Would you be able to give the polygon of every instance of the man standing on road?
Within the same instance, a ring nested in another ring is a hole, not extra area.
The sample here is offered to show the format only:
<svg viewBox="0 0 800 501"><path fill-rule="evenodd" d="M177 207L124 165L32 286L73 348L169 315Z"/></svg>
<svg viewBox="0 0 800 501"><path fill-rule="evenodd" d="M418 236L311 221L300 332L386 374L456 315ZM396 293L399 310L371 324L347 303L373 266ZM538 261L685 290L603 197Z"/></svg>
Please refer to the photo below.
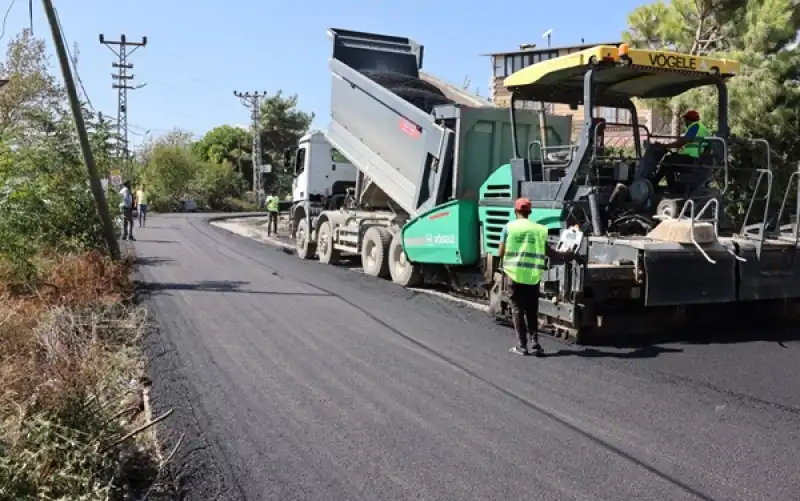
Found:
<svg viewBox="0 0 800 501"><path fill-rule="evenodd" d="M270 236L274 233L277 237L278 210L279 212L279 200L277 196L271 195L267 200L266 206L268 214L268 222L267 224L268 236Z"/></svg>
<svg viewBox="0 0 800 501"><path fill-rule="evenodd" d="M148 193L144 184L142 184L137 192L138 210L138 221L140 229L146 225L146 216L148 208L148 199L149 193Z"/></svg>
<svg viewBox="0 0 800 501"><path fill-rule="evenodd" d="M512 316L515 329L518 336L519 344L510 350L513 354L528 355L529 333L533 343L532 349L535 355L543 355L543 350L538 341L538 308L541 274L547 269L545 258L558 259L572 259L572 253L563 253L555 251L547 243L548 229L544 226L528 219L531 212L531 202L525 198L519 198L515 204L516 220L509 223L504 227L499 250L499 256L502 260L503 271L509 280L508 288L512 309Z"/></svg>
<svg viewBox="0 0 800 501"><path fill-rule="evenodd" d="M121 198L120 207L123 218L123 231L122 240L128 240L135 241L133 234L133 205L134 201L132 192L130 182L126 180L120 193Z"/></svg>

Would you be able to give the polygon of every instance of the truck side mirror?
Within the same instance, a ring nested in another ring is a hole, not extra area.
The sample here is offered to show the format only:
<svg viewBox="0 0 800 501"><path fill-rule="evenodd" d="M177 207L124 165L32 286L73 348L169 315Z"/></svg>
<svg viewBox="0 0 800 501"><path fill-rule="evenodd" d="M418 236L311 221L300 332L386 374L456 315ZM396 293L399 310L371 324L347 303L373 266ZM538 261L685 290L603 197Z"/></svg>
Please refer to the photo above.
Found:
<svg viewBox="0 0 800 501"><path fill-rule="evenodd" d="M295 170L293 165L292 164L292 154L293 150L290 148L288 148L284 150L283 160L284 168L292 167L292 174L295 175Z"/></svg>

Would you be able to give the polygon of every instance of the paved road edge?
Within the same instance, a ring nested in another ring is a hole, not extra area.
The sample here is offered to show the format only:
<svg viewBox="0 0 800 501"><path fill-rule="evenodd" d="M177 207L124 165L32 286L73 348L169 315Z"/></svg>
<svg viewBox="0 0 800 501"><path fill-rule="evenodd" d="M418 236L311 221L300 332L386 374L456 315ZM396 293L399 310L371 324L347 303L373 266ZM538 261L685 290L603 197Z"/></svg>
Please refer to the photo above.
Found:
<svg viewBox="0 0 800 501"><path fill-rule="evenodd" d="M179 356L166 328L158 317L158 308L147 292L146 281L138 267L131 275L137 289L137 302L147 308L150 316L150 326L142 344L142 349L145 359L145 370L152 383L148 393L149 404L153 415L160 415L172 409L172 415L156 427L155 432L160 454L164 456L174 452L161 474L162 482L171 485L177 490L180 499L213 499L217 501L243 501L244 497L239 494L232 476L225 466L224 459L219 457L218 447L208 435L202 412L191 402L198 402L199 398L188 383L181 367Z"/></svg>

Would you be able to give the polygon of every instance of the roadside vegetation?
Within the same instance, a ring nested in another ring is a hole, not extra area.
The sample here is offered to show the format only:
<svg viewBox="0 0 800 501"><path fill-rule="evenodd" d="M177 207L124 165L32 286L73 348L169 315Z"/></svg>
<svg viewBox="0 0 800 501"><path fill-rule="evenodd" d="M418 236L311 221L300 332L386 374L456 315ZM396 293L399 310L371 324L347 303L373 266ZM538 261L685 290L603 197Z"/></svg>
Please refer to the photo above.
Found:
<svg viewBox="0 0 800 501"><path fill-rule="evenodd" d="M148 429L137 430L148 422L144 403L146 382L138 344L147 327L147 312L133 303L133 286L129 278L133 262L131 257L115 263L107 259L99 223L63 90L55 78L45 54L45 44L26 30L9 43L5 59L0 66L0 74L10 82L0 90L0 500L79 500L132 499L131 495L149 488L159 469L156 450ZM105 140L109 134L87 109L92 143L101 169L113 162ZM117 200L110 194L112 208Z"/></svg>
<svg viewBox="0 0 800 501"><path fill-rule="evenodd" d="M151 210L158 212L181 211L185 200L192 199L200 209L223 212L256 210L252 195L253 164L252 151L252 130L230 125L222 125L211 130L198 140L188 132L176 130L147 142L137 152L125 176L136 185L144 184L151 194ZM283 198L291 193L291 168L283 165L283 151L296 145L301 136L307 132L314 116L297 109L297 96L285 96L279 91L261 101L261 120L259 126L262 144L261 165L273 165L273 172L263 174L264 192Z"/></svg>

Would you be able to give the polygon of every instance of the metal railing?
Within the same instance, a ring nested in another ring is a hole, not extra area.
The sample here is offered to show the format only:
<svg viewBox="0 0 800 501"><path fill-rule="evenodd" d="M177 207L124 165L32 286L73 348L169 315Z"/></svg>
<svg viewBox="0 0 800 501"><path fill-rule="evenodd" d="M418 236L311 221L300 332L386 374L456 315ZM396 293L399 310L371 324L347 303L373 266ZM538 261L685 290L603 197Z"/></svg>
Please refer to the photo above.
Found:
<svg viewBox="0 0 800 501"><path fill-rule="evenodd" d="M691 199L686 200L677 218L679 220L687 218L686 214L687 208L689 212L688 218L690 222L690 238L692 243L710 264L716 264L716 260L712 259L697 241L695 234L695 226L697 222L711 222L713 226L715 241L719 240L719 222L720 206L717 198L710 198L701 208L699 213L695 213L695 202ZM723 248L732 256L740 262L745 262L745 259L735 254L735 252L723 244ZM703 219L704 214L711 209L713 216L709 219Z"/></svg>

